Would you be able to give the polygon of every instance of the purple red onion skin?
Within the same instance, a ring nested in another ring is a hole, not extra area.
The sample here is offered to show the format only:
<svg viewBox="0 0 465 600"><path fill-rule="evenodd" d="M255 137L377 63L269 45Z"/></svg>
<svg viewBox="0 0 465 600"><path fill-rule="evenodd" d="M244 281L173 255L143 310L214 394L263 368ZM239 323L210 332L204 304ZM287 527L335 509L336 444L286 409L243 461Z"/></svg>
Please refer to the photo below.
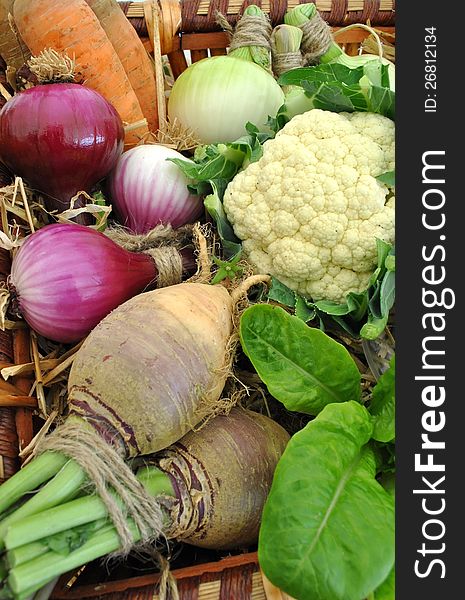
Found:
<svg viewBox="0 0 465 600"><path fill-rule="evenodd" d="M86 226L69 224L53 224L43 228L28 237L13 259L10 281L13 292L17 297L19 309L30 326L40 334L54 341L70 343L79 341L112 310L131 297L143 291L158 275L154 261L148 255L129 252L116 244L103 234Z"/></svg>
<svg viewBox="0 0 465 600"><path fill-rule="evenodd" d="M15 175L20 176L33 188L47 195L47 209L62 211L69 207L70 200L79 191L91 192L94 185L104 178L113 167L123 150L124 132L122 121L113 106L97 92L82 85L60 83L36 86L14 95L0 111L0 158Z"/></svg>
<svg viewBox="0 0 465 600"><path fill-rule="evenodd" d="M194 221L203 213L203 203L201 197L189 193L187 187L188 181L179 168L167 159L174 158L186 160L184 156L175 150L159 145L141 145L124 152L109 175L106 181L107 195L119 222L135 233L143 234L161 223L170 224L175 228Z"/></svg>

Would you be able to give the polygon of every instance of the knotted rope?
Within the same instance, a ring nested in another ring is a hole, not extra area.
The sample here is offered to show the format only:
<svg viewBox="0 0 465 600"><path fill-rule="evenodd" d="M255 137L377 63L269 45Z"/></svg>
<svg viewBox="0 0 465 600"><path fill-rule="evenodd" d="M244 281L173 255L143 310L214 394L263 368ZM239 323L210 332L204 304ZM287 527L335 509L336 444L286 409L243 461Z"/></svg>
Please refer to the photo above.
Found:
<svg viewBox="0 0 465 600"><path fill-rule="evenodd" d="M273 73L276 78L288 71L303 66L303 59L300 47L303 34L300 28L294 27L287 25L279 25L273 31L270 39L271 43L272 67Z"/></svg>
<svg viewBox="0 0 465 600"><path fill-rule="evenodd" d="M68 419L53 432L40 441L35 452L39 454L46 451L59 452L72 459L84 470L98 495L104 504L121 540L121 548L117 555L127 555L134 545L134 540L127 519L132 519L139 530L141 543L157 539L163 532L163 514L158 500L150 496L129 467L115 449L105 441L90 427L83 427L81 423Z"/></svg>
<svg viewBox="0 0 465 600"><path fill-rule="evenodd" d="M231 37L229 46L231 51L241 47L254 46L263 47L270 51L270 37L272 29L271 21L264 15L250 15L244 14L238 21L235 28L230 25L223 13L217 12L216 21Z"/></svg>
<svg viewBox="0 0 465 600"><path fill-rule="evenodd" d="M302 56L300 52L278 53L274 50L272 45L272 58L273 72L277 78L284 73L292 69L298 68L303 66L302 60Z"/></svg>
<svg viewBox="0 0 465 600"><path fill-rule="evenodd" d="M183 262L179 249L192 243L192 225L187 225L173 230L171 226L161 224L144 234L134 234L122 227L116 227L108 228L105 232L110 239L128 251L146 253L152 257L158 270L157 283L158 288L177 284L182 281L183 269Z"/></svg>
<svg viewBox="0 0 465 600"><path fill-rule="evenodd" d="M158 288L166 287L172 285L178 284L182 281L183 269L183 265L182 258L178 250L174 247L165 246L167 247L154 248L144 251L144 252L152 257L157 267L158 273L156 284Z"/></svg>
<svg viewBox="0 0 465 600"><path fill-rule="evenodd" d="M314 65L318 63L321 56L326 53L332 43L333 39L330 27L317 12L311 18L301 26L303 34L301 46L301 51L303 55L303 60L304 66Z"/></svg>

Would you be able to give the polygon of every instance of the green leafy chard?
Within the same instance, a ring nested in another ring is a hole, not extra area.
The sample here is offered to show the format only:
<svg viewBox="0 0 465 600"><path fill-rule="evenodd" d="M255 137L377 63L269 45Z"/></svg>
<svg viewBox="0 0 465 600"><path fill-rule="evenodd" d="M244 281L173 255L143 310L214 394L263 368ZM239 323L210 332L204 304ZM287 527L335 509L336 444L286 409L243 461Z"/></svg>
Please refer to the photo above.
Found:
<svg viewBox="0 0 465 600"><path fill-rule="evenodd" d="M386 579L374 592L372 596L373 600L395 600L395 571L393 567Z"/></svg>
<svg viewBox="0 0 465 600"><path fill-rule="evenodd" d="M371 416L362 405L354 401L326 406L318 416L293 436L277 466L272 487L263 512L259 541L259 562L266 576L283 591L296 598L318 600L361 600L384 582L394 565L394 500L376 479L376 463L374 455L368 444L372 434Z"/></svg>
<svg viewBox="0 0 465 600"><path fill-rule="evenodd" d="M250 359L261 379L266 384L271 395L284 404L288 410L293 410L313 415L317 414L328 404L360 399L361 392L359 371L347 350L340 344L318 329L309 327L300 319L289 314L282 308L265 304L257 304L245 310L240 321L240 338L243 351Z"/></svg>
<svg viewBox="0 0 465 600"><path fill-rule="evenodd" d="M388 576L378 588L369 596L367 600L395 600L395 567L394 565ZM381 484L395 501L395 471L387 472L386 470L379 479Z"/></svg>

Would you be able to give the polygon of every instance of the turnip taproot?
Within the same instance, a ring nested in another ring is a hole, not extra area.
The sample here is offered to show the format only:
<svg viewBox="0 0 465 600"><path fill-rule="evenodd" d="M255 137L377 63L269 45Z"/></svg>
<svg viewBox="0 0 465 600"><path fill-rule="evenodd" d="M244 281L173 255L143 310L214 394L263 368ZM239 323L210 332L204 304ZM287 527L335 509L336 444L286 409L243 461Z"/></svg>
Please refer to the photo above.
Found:
<svg viewBox="0 0 465 600"><path fill-rule="evenodd" d="M210 412L221 394L228 372L227 346L232 330L232 316L233 302L225 287L193 283L183 283L136 296L116 309L93 330L77 354L68 379L70 412L81 416L91 422L106 435L118 436L123 443L127 456L157 452L180 438Z"/></svg>
<svg viewBox="0 0 465 600"><path fill-rule="evenodd" d="M288 433L279 425L268 417L238 407L232 409L228 416L217 416L199 431L189 432L179 441L155 456L148 457L145 465L139 469L138 476L152 495L160 495L165 509L165 530L167 537L174 537L196 546L217 549L229 549L256 544L263 507L271 485L275 468L289 439ZM97 497L85 496L51 510L41 512L10 526L5 539L9 567L8 586L17 597L35 591L60 574L117 549L120 543L116 530L105 518L105 507ZM68 539L70 547L74 541L67 522L77 515L84 515L86 530L81 529L81 544L61 554L55 550L57 542L56 532L62 532L62 540ZM30 543L19 547L18 540L23 536L26 531ZM133 524L129 524L136 540L141 536ZM42 534L54 532L53 544Z"/></svg>
<svg viewBox="0 0 465 600"><path fill-rule="evenodd" d="M196 283L182 283L138 295L115 309L96 326L77 353L68 381L70 415L53 433L42 440L37 457L0 488L0 513L27 493L57 475L53 481L54 493L36 499L33 511L37 512L57 505L71 497L82 484L82 477L66 464L71 457L83 468L106 503L112 500L106 489L110 487L122 496L127 490L137 505L142 487L133 477L122 459L156 452L176 441L208 415L214 413L228 374L228 348L232 331L233 300L225 287ZM10 516L8 522L27 515L27 509L23 508ZM146 509L140 517L148 520L153 521ZM133 517L142 510L128 508ZM0 547L2 534L5 523L0 524ZM145 495L145 500L150 505L151 499ZM109 480L120 477L118 481Z"/></svg>
<svg viewBox="0 0 465 600"><path fill-rule="evenodd" d="M195 519L191 521L189 528L176 537L196 546L215 549L228 549L248 546L256 542L263 507L271 485L275 468L289 438L288 434L278 423L263 415L240 408L233 408L228 416L218 416L198 432L189 432L181 440L159 454L159 467L169 473L184 501L176 503L171 515L177 526L185 529L186 505L193 502L191 492L193 486L202 490L202 504L198 503L194 508Z"/></svg>

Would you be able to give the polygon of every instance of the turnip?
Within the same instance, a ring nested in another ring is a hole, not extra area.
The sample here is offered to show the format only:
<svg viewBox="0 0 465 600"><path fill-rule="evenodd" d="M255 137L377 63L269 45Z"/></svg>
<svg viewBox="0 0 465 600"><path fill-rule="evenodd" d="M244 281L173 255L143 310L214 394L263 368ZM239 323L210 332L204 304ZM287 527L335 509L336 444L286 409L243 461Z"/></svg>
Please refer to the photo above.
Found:
<svg viewBox="0 0 465 600"><path fill-rule="evenodd" d="M225 287L194 283L184 283L141 294L120 305L95 327L77 353L68 380L69 418L44 441L47 448L51 438L62 438L61 432L71 423L84 431L94 430L114 447L123 458L157 452L180 438L212 410L222 391L228 371L228 344L232 330L233 302ZM25 493L51 478L68 460L59 452L45 452L0 487L0 511L4 511Z"/></svg>
<svg viewBox="0 0 465 600"><path fill-rule="evenodd" d="M234 306L244 288L237 288L231 295L223 286L198 283L182 283L141 294L122 304L101 321L90 334L76 355L68 380L69 412L67 419L40 443L36 458L0 487L0 513L11 507L26 494L46 483L34 496L0 522L0 547L9 528L29 516L57 506L77 496L90 479L115 525L123 552L127 552L133 543L134 533L126 523L133 519L142 540L157 538L163 529L160 504L134 476L124 459L154 453L174 443L208 416L217 413L219 399L229 372ZM257 276L249 279L254 283L264 279ZM123 500L115 502L115 495Z"/></svg>
<svg viewBox="0 0 465 600"><path fill-rule="evenodd" d="M176 480L181 490L181 479L178 474L181 470L177 466L184 463L190 465L198 480L207 490L204 514L197 527L191 526L190 533L185 532L177 537L195 546L214 549L228 549L249 546L257 541L262 509L270 488L275 468L289 438L287 432L276 422L266 416L239 408L233 408L228 416L218 416L198 432L190 432L170 448L160 453L159 466L170 473ZM180 522L181 511L176 507L174 512ZM185 494L190 493L189 484L184 482Z"/></svg>
<svg viewBox="0 0 465 600"><path fill-rule="evenodd" d="M232 328L232 316L233 302L225 287L193 283L184 283L139 295L121 305L94 329L77 354L68 379L70 413L82 417L102 431L103 435L115 437L123 444L125 456L153 453L176 441L210 412L221 393L226 379L228 361L227 348Z"/></svg>
<svg viewBox="0 0 465 600"><path fill-rule="evenodd" d="M164 507L164 530L167 536L204 548L229 549L256 544L263 506L269 491L276 465L289 439L288 433L279 425L268 417L238 407L232 409L228 416L218 416L210 421L199 431L187 433L182 439L156 455L147 458L143 467L138 470L138 478L152 495L161 495ZM116 530L106 518L108 514L102 501L94 496L86 496L29 517L9 527L4 540L8 550L6 557L9 567L8 586L15 598L20 598L35 591L60 574L118 549L120 541ZM80 535L85 540L76 548L71 548L71 552L61 554L56 551L57 533L63 532L62 539L72 540L72 531L67 523L77 523L77 518L81 524ZM136 540L141 537L133 522L128 524ZM53 544L45 537L54 534Z"/></svg>

